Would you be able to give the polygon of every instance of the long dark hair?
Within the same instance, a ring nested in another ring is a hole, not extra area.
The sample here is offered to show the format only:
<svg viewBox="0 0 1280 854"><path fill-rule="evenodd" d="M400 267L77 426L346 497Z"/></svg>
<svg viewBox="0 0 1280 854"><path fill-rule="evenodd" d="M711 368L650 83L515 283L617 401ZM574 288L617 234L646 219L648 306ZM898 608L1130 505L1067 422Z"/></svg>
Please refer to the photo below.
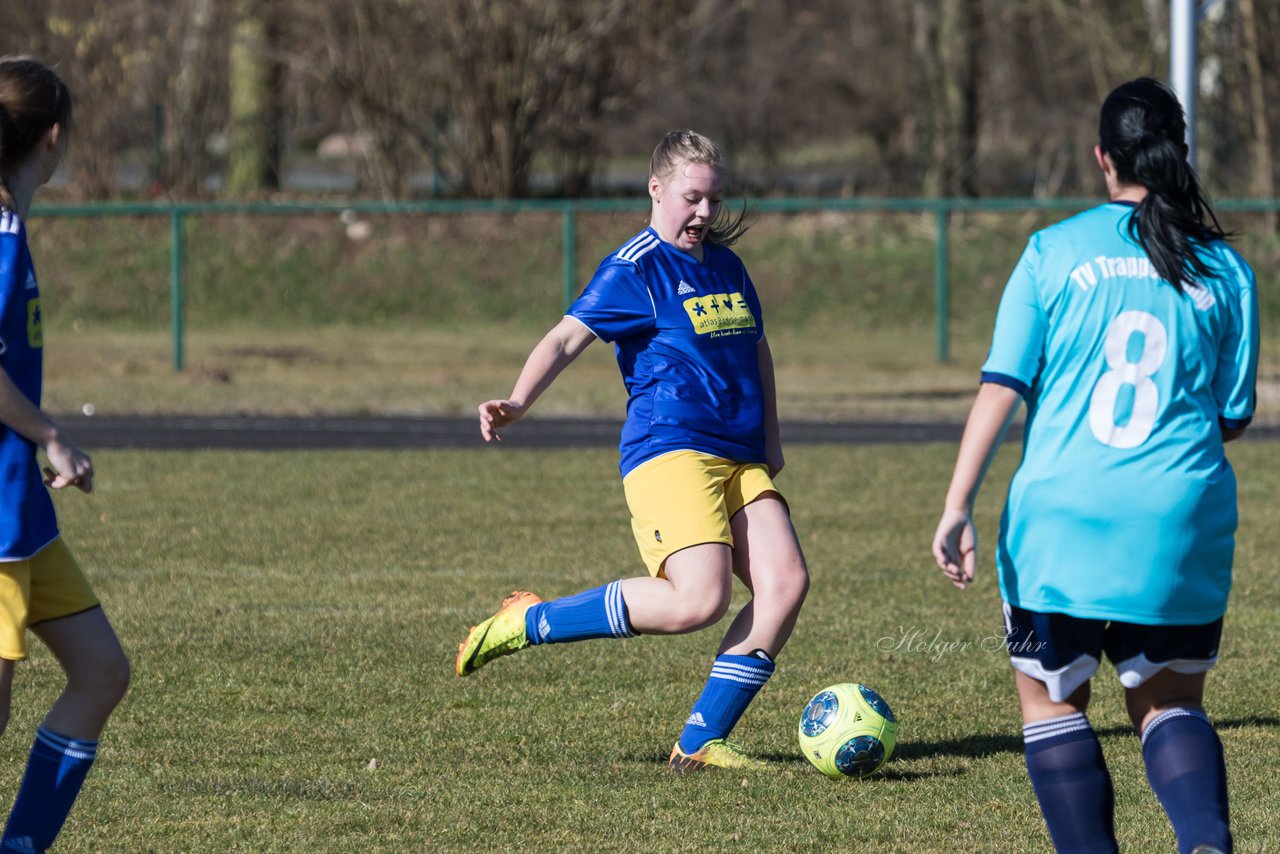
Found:
<svg viewBox="0 0 1280 854"><path fill-rule="evenodd" d="M32 58L23 56L0 57L0 204L10 208L14 207L14 201L6 182L13 169L26 159L53 125L59 123L64 134L69 131L72 103L68 88L55 72Z"/></svg>
<svg viewBox="0 0 1280 854"><path fill-rule="evenodd" d="M1186 124L1182 108L1174 93L1158 80L1143 77L1114 88L1102 106L1099 129L1100 147L1112 160L1121 183L1142 185L1149 191L1129 222L1130 233L1144 250L1161 278L1182 290L1183 283L1194 278L1214 278L1218 272L1197 253L1197 246L1211 241L1228 239L1204 194L1197 176L1186 158Z"/></svg>

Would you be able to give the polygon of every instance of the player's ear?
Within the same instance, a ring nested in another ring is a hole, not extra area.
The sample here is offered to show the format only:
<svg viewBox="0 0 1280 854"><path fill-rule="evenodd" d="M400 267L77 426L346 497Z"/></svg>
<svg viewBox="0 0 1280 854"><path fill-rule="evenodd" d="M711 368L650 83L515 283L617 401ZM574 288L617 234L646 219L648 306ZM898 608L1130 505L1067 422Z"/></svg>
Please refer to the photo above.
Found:
<svg viewBox="0 0 1280 854"><path fill-rule="evenodd" d="M661 203L662 188L662 184L656 175L650 177L648 184L649 195L655 203Z"/></svg>
<svg viewBox="0 0 1280 854"><path fill-rule="evenodd" d="M1105 153L1100 144L1094 146L1094 153L1095 159L1101 171L1105 174L1109 174L1113 169L1109 156Z"/></svg>

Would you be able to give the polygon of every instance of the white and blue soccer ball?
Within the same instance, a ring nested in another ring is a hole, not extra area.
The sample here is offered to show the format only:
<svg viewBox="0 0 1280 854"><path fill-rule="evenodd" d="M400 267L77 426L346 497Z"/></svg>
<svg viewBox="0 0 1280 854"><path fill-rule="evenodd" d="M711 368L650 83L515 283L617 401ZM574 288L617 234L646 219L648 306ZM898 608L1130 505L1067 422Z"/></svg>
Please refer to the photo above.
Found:
<svg viewBox="0 0 1280 854"><path fill-rule="evenodd" d="M898 724L889 706L878 693L861 684L842 683L824 689L807 702L799 722L799 744L806 758L823 774L833 779L860 778L874 774L888 762L896 744Z"/></svg>

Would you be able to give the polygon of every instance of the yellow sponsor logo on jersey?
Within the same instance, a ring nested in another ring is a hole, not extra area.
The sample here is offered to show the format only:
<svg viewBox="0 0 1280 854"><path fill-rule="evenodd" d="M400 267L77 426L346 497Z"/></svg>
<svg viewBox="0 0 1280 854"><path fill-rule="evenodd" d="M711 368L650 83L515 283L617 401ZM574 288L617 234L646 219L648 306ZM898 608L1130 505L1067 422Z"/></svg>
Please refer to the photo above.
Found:
<svg viewBox="0 0 1280 854"><path fill-rule="evenodd" d="M756 328L756 321L746 301L740 293L707 294L691 297L682 303L697 333L702 334L751 329Z"/></svg>
<svg viewBox="0 0 1280 854"><path fill-rule="evenodd" d="M42 348L43 341L42 317L39 298L27 301L27 321L28 343L31 348Z"/></svg>

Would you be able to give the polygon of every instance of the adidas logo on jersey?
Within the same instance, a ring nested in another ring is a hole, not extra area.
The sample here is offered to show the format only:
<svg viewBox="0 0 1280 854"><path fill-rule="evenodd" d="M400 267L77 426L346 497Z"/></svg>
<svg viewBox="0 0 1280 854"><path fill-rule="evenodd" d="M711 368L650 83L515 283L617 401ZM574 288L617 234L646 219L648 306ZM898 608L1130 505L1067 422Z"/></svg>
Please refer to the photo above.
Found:
<svg viewBox="0 0 1280 854"><path fill-rule="evenodd" d="M551 628L544 614L539 621L538 628L539 638L544 641L548 636L550 634Z"/></svg>
<svg viewBox="0 0 1280 854"><path fill-rule="evenodd" d="M695 290L683 280L681 280L678 287L677 294L681 296L695 293Z"/></svg>
<svg viewBox="0 0 1280 854"><path fill-rule="evenodd" d="M690 715L685 724L687 726L693 726L705 728L707 725L701 713L695 711Z"/></svg>
<svg viewBox="0 0 1280 854"><path fill-rule="evenodd" d="M34 289L37 287L36 279L33 271L29 270L27 276L25 284L25 289L29 290Z"/></svg>

